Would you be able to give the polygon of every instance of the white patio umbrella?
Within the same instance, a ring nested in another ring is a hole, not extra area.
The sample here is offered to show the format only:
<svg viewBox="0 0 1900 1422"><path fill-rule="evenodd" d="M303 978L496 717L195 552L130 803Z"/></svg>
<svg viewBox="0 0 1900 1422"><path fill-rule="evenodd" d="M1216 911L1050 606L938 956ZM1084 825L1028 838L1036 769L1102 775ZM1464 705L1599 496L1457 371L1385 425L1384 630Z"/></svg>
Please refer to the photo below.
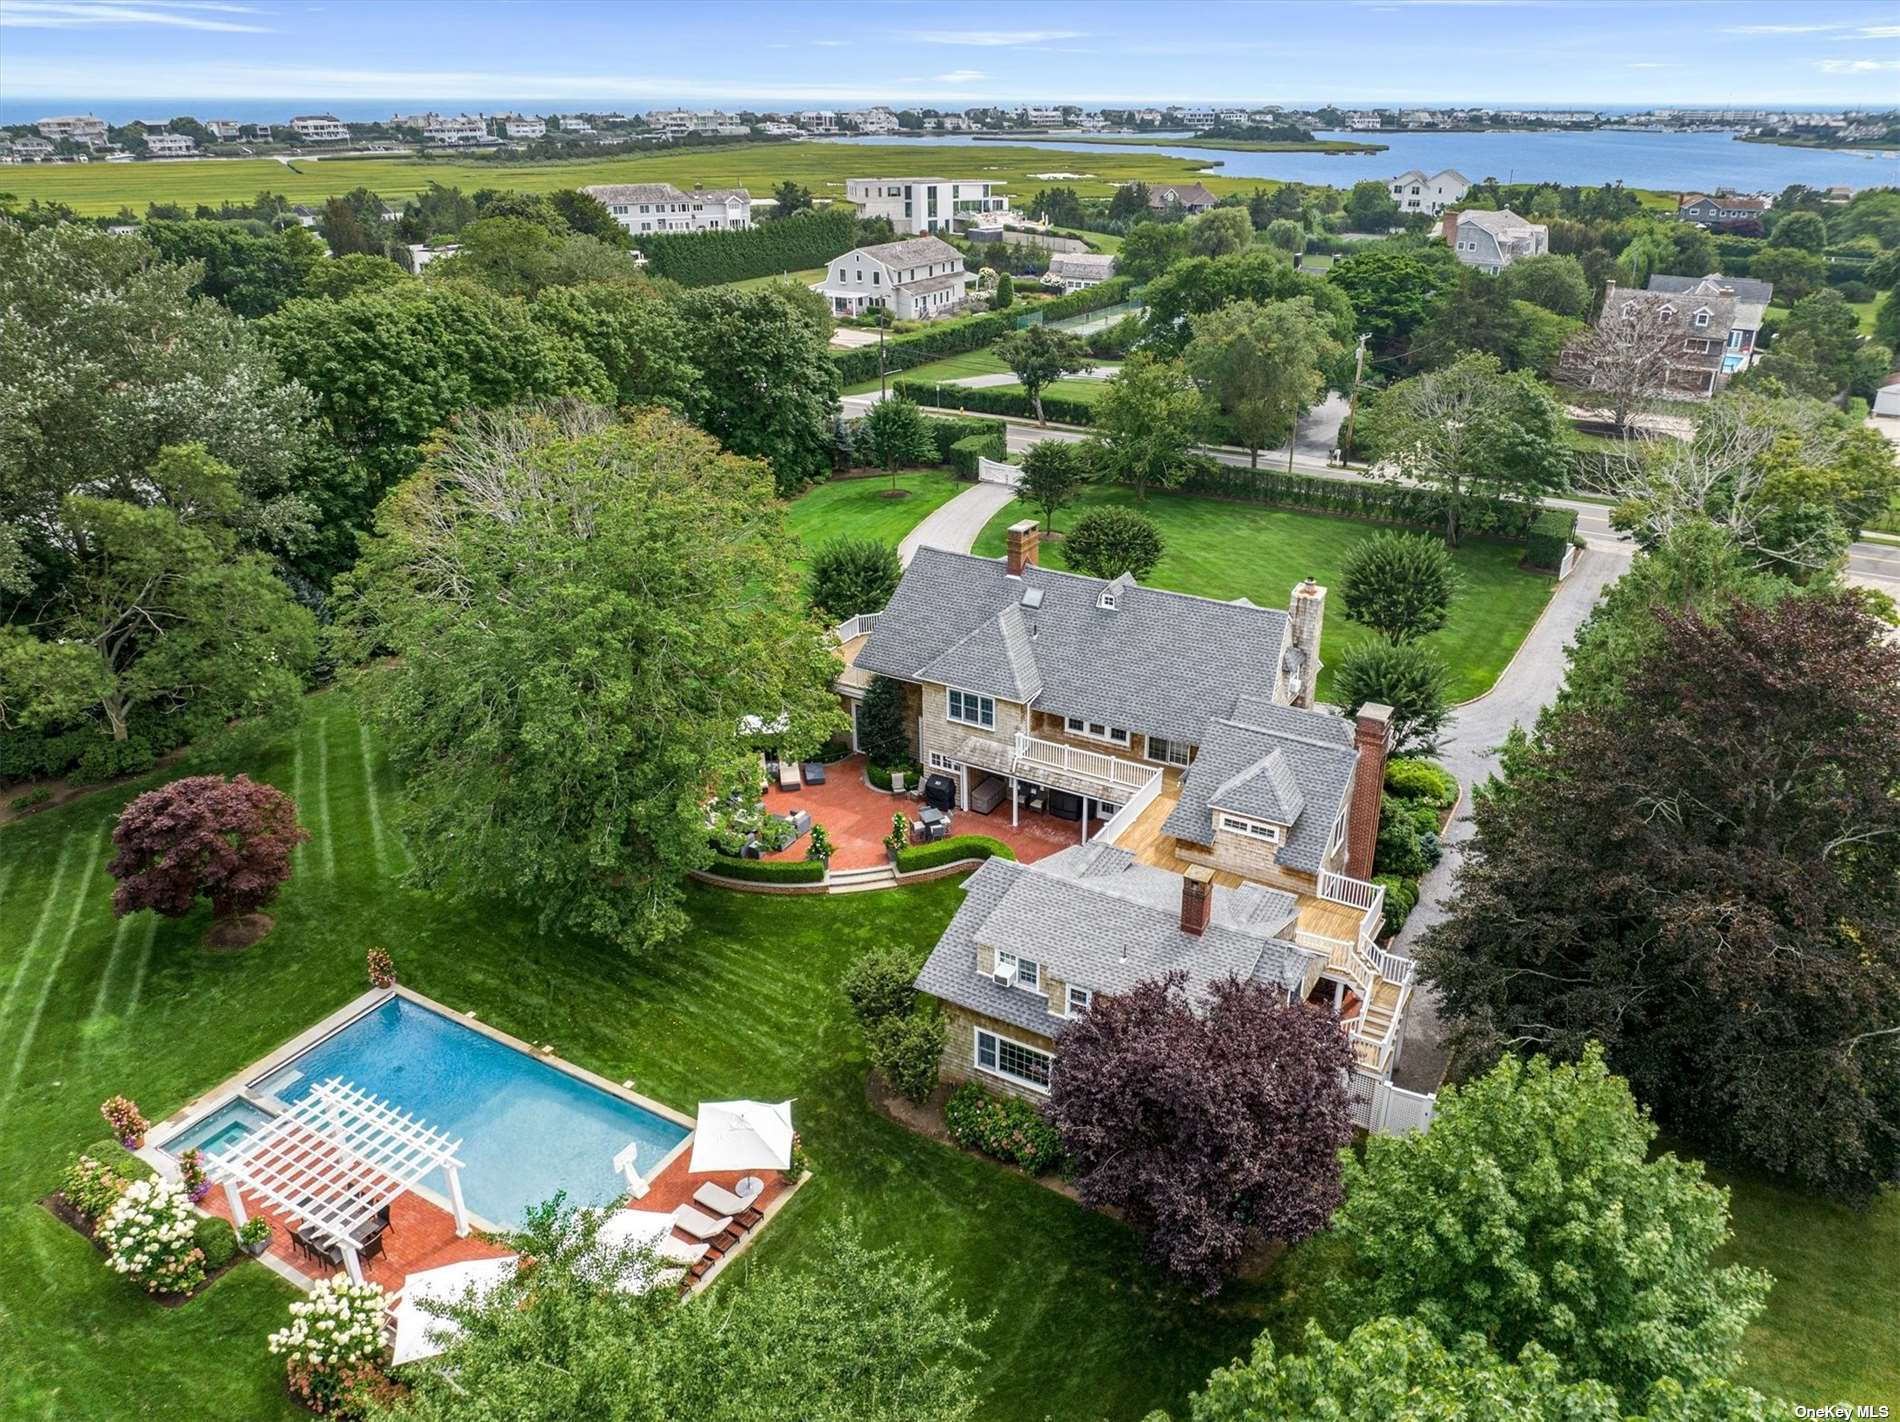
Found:
<svg viewBox="0 0 1900 1422"><path fill-rule="evenodd" d="M425 1301L451 1302L460 1300L471 1288L484 1295L513 1275L518 1261L514 1254L500 1257L466 1261L408 1274L395 1313L396 1332L392 1362L399 1365L440 1354L460 1331L460 1324L426 1311L420 1305Z"/></svg>
<svg viewBox="0 0 1900 1422"><path fill-rule="evenodd" d="M789 1169L794 1135L790 1100L776 1104L747 1101L701 1103L698 1109L693 1149L689 1169L692 1174L772 1168Z"/></svg>

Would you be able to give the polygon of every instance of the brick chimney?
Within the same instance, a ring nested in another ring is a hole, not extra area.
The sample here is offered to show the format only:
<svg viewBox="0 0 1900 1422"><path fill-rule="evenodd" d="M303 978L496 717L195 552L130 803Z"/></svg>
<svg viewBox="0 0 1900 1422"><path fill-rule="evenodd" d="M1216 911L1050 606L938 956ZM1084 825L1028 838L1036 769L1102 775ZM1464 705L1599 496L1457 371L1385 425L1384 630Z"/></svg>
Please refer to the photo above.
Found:
<svg viewBox="0 0 1900 1422"><path fill-rule="evenodd" d="M1349 803L1347 837L1348 859L1346 873L1353 878L1371 880L1378 833L1384 771L1389 749L1393 708L1379 703L1365 703L1358 712L1354 740L1359 753Z"/></svg>
<svg viewBox="0 0 1900 1422"><path fill-rule="evenodd" d="M1457 236L1459 221L1459 213L1455 211L1448 211L1443 214L1441 224L1442 236L1447 245L1456 250Z"/></svg>
<svg viewBox="0 0 1900 1422"><path fill-rule="evenodd" d="M1180 925L1183 932L1198 936L1204 933L1211 918L1213 870L1201 865L1192 865L1183 873Z"/></svg>
<svg viewBox="0 0 1900 1422"><path fill-rule="evenodd" d="M1037 566L1038 560L1039 525L1036 520L1024 520L1008 527L1007 573L1011 577L1021 577L1025 566Z"/></svg>
<svg viewBox="0 0 1900 1422"><path fill-rule="evenodd" d="M1291 648L1296 652L1298 665L1291 669L1288 688L1290 705L1310 709L1314 703L1314 690L1321 665L1319 653L1327 589L1309 577L1294 589L1289 607Z"/></svg>

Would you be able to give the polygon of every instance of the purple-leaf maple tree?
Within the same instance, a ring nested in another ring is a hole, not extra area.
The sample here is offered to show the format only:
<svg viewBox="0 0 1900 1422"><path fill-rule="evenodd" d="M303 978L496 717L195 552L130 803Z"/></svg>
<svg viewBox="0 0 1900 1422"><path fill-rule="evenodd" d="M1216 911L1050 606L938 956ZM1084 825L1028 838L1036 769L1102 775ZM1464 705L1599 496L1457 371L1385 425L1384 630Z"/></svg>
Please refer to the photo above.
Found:
<svg viewBox="0 0 1900 1422"><path fill-rule="evenodd" d="M1339 1152L1352 1138L1345 1079L1352 1064L1346 1038L1332 1015L1287 1002L1283 994L1231 978L1213 984L1205 1001L1193 1003L1184 990L1185 974L1176 972L1112 998L1103 998L1063 1034L1046 1113L1061 1135L1084 1203L1115 1207L1147 1237L1148 1256L1211 1296L1236 1269L1253 1235L1296 1241L1323 1228L1342 1197Z"/></svg>
<svg viewBox="0 0 1900 1422"><path fill-rule="evenodd" d="M291 851L310 836L297 824L295 803L280 790L240 775L231 781L214 775L183 778L138 796L124 809L113 833L115 854L108 868L118 883L113 896L114 913L120 916L146 908L173 918L185 916L201 896L210 899L216 919L253 913L272 901L291 874Z"/></svg>

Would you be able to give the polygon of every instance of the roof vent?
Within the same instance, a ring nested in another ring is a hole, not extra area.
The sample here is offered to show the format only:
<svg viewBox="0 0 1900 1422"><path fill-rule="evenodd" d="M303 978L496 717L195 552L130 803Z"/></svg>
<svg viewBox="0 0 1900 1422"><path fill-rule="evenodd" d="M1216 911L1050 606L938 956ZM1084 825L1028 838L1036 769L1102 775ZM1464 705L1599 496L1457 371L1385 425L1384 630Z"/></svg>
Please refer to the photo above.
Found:
<svg viewBox="0 0 1900 1422"><path fill-rule="evenodd" d="M1044 600L1044 589L1040 587L1026 587L1022 593L1021 604L1024 608L1033 610L1041 607Z"/></svg>

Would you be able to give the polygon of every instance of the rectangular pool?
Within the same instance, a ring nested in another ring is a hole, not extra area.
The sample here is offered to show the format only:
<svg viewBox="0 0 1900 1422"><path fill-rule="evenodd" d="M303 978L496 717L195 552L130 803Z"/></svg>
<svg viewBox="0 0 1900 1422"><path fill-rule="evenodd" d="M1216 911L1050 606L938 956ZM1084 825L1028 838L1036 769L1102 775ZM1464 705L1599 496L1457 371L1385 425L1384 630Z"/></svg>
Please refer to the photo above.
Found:
<svg viewBox="0 0 1900 1422"><path fill-rule="evenodd" d="M469 1210L500 1226L517 1225L528 1208L564 1191L572 1203L600 1205L625 1192L625 1179L612 1168L612 1159L632 1141L639 1142L637 1165L647 1175L689 1134L689 1128L404 997L396 996L358 1017L254 1084L253 1093L293 1103L308 1095L313 1086L339 1076L453 1137L461 1137L461 1185ZM185 1139L229 1108L222 1108L165 1146L171 1151L195 1142ZM433 1175L423 1185L443 1193L445 1184Z"/></svg>

